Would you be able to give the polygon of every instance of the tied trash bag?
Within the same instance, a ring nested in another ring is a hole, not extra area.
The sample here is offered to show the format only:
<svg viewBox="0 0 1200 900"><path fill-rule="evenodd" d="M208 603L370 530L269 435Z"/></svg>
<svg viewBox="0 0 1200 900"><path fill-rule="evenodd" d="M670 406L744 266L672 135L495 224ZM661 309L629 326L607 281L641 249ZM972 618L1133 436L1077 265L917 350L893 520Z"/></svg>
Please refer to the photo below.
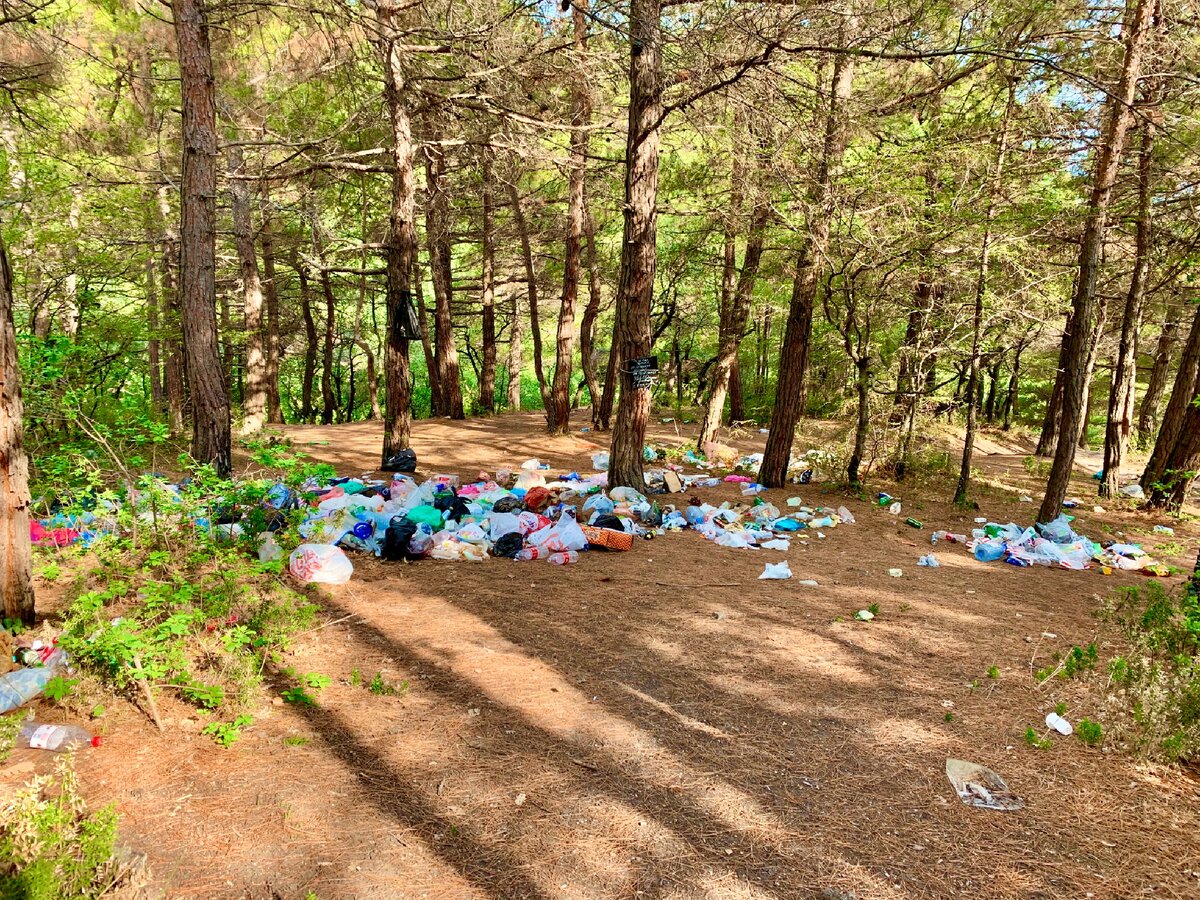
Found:
<svg viewBox="0 0 1200 900"><path fill-rule="evenodd" d="M349 581L353 573L353 564L341 549L331 545L321 544L300 544L289 556L289 572L303 583L344 584Z"/></svg>
<svg viewBox="0 0 1200 900"><path fill-rule="evenodd" d="M411 474L416 471L417 461L416 452L409 448L400 451L385 459L382 468L383 471L407 473Z"/></svg>
<svg viewBox="0 0 1200 900"><path fill-rule="evenodd" d="M469 523L458 530L455 535L456 539L462 542L473 544L483 544L487 542L488 536L487 532L478 523Z"/></svg>
<svg viewBox="0 0 1200 900"><path fill-rule="evenodd" d="M407 518L403 516L395 516L385 531L382 552L382 559L389 561L398 561L409 558L409 543L417 531L417 526Z"/></svg>
<svg viewBox="0 0 1200 900"><path fill-rule="evenodd" d="M1077 535L1072 531L1067 515L1061 514L1049 523L1038 523L1035 528L1042 537L1057 544L1069 544L1077 540Z"/></svg>
<svg viewBox="0 0 1200 900"><path fill-rule="evenodd" d="M492 550L492 554L497 557L513 559L524 549L524 538L517 530L505 533L495 541Z"/></svg>

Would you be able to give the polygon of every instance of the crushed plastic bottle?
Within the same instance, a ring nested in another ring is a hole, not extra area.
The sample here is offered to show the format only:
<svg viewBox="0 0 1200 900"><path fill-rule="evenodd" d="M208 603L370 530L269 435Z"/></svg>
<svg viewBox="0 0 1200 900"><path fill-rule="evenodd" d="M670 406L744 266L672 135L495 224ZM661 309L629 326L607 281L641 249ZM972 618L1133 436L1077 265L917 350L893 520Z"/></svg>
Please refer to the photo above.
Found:
<svg viewBox="0 0 1200 900"><path fill-rule="evenodd" d="M56 649L47 658L43 666L19 669L0 677L0 713L6 713L21 706L41 694L47 684L62 669L66 667L68 658L64 651Z"/></svg>
<svg viewBox="0 0 1200 900"><path fill-rule="evenodd" d="M79 726L40 723L30 720L22 726L16 737L17 746L34 749L42 749L54 752L66 752L73 749L90 746L99 747L102 743L102 737L93 735L86 729Z"/></svg>

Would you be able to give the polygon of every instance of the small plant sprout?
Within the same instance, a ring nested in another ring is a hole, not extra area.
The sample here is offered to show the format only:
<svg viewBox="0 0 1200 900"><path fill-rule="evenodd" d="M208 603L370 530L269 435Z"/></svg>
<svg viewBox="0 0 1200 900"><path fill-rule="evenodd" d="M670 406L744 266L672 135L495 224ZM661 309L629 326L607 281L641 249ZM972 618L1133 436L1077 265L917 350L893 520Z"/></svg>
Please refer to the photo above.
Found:
<svg viewBox="0 0 1200 900"><path fill-rule="evenodd" d="M998 666L992 664L987 671L987 678L995 680L1001 678L1001 672Z"/></svg>
<svg viewBox="0 0 1200 900"><path fill-rule="evenodd" d="M1099 723L1095 722L1088 718L1083 718L1076 727L1075 731L1080 740L1086 745L1090 747L1094 747L1099 746L1103 739L1103 728Z"/></svg>

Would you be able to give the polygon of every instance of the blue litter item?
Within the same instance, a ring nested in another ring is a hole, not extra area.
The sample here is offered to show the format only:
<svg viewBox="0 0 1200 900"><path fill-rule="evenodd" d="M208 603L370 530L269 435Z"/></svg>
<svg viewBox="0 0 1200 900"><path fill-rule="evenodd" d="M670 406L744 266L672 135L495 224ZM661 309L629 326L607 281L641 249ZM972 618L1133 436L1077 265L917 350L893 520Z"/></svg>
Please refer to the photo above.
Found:
<svg viewBox="0 0 1200 900"><path fill-rule="evenodd" d="M795 532L801 529L808 527L806 523L800 522L794 519L785 517L778 519L771 523L771 530L779 532Z"/></svg>
<svg viewBox="0 0 1200 900"><path fill-rule="evenodd" d="M980 541L976 543L974 554L978 561L989 562L997 560L1004 556L1006 548L1005 542L998 540L989 540L987 541Z"/></svg>

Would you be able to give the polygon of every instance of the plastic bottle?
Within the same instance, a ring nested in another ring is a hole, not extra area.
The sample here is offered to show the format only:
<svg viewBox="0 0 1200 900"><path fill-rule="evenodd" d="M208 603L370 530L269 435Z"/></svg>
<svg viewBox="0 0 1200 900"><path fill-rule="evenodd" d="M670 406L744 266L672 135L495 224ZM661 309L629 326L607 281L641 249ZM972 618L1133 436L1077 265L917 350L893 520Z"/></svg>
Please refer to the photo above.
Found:
<svg viewBox="0 0 1200 900"><path fill-rule="evenodd" d="M545 557L547 552L544 547L527 545L514 557L518 561L530 561Z"/></svg>
<svg viewBox="0 0 1200 900"><path fill-rule="evenodd" d="M103 743L101 736L93 736L87 729L74 725L61 725L40 723L30 720L22 726L16 738L17 746L28 748L48 750L52 752L64 752L85 746L98 747Z"/></svg>
<svg viewBox="0 0 1200 900"><path fill-rule="evenodd" d="M552 564L559 565L567 565L578 561L579 555L578 551L573 550L569 550L552 554L548 557L548 561Z"/></svg>
<svg viewBox="0 0 1200 900"><path fill-rule="evenodd" d="M0 678L0 713L5 713L17 708L40 694L48 683L67 662L66 652L56 649L47 659L43 667L19 669Z"/></svg>

